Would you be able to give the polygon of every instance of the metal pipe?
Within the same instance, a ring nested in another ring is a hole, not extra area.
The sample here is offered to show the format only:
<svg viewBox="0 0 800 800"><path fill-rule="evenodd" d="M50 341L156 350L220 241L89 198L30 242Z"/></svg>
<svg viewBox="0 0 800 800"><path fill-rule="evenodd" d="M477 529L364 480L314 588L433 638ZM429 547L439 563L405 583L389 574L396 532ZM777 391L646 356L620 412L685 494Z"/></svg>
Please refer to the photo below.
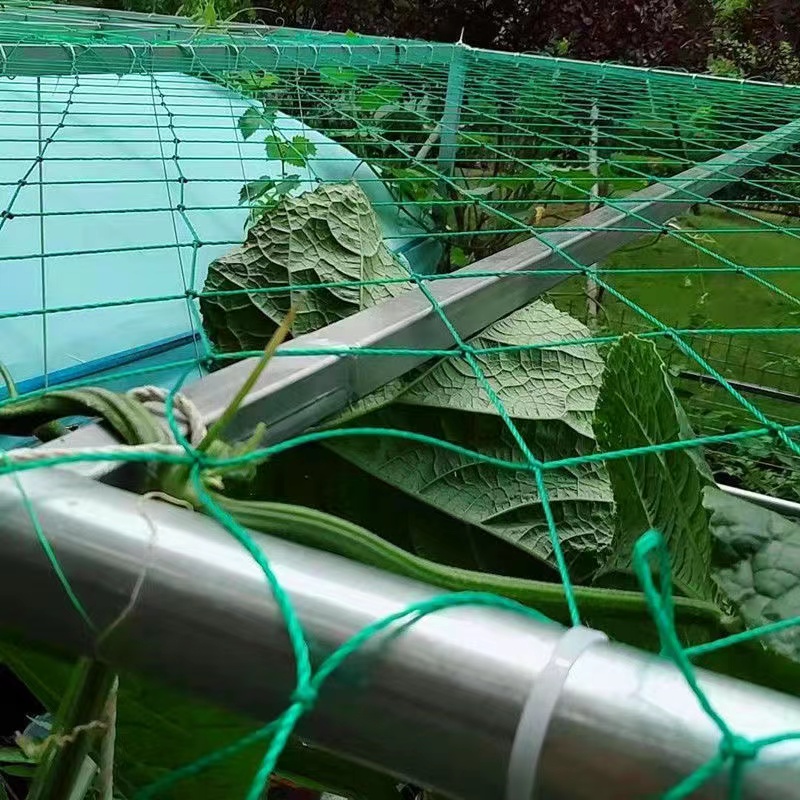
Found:
<svg viewBox="0 0 800 800"><path fill-rule="evenodd" d="M285 708L293 685L293 664L282 620L258 567L237 543L208 518L58 470L35 470L0 479L0 625L72 652L92 652L93 639L67 600L39 543L14 481L19 479L73 587L99 628L110 625L127 605L143 569L147 577L137 600L99 648L101 659L152 674L266 721ZM393 631L358 654L324 687L317 704L298 729L306 740L450 796L467 800L503 798L512 745L523 708L533 688L541 685L548 661L564 629L495 609L466 607L445 610ZM572 666L554 709L539 758L537 798L609 800L660 795L717 752L720 736L674 667L663 660L614 643L592 644ZM256 536L304 623L315 663L362 627L436 593L428 587L337 557L266 536ZM800 700L698 669L701 685L717 712L742 736L759 737L800 729ZM745 772L743 799L800 799L800 741L767 748ZM693 798L727 798L725 776L694 792Z"/></svg>
<svg viewBox="0 0 800 800"><path fill-rule="evenodd" d="M621 247L660 227L663 223L752 170L800 140L800 121L796 121L699 165L573 220L568 230L552 229L454 272L447 280L428 281L427 289L462 338L468 338L579 272L575 264L596 264ZM416 287L396 297L282 345L276 358L245 400L229 433L233 436L246 436L260 420L268 425L268 440L279 441L298 433L428 360L426 355L356 357L361 348L403 348L448 349L455 345L451 334L425 294ZM254 366L252 358L222 368L183 389L209 424L217 419ZM52 441L49 447L98 446L115 442L111 435L96 426ZM82 474L100 479L115 468L108 461L81 465ZM292 355L294 350L340 348L342 355Z"/></svg>
<svg viewBox="0 0 800 800"><path fill-rule="evenodd" d="M725 484L717 484L718 488L724 492L784 515L794 517L800 517L800 503L781 498L754 492Z"/></svg>

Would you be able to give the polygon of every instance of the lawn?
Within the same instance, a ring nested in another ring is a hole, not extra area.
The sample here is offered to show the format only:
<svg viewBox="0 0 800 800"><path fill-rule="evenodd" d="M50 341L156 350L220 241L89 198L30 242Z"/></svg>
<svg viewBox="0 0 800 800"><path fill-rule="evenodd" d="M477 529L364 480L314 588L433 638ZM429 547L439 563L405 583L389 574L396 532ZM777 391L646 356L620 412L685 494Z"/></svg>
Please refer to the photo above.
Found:
<svg viewBox="0 0 800 800"><path fill-rule="evenodd" d="M603 277L616 290L667 325L677 328L800 328L800 221L761 213L759 224L706 206L698 215L687 215L677 220L684 233L695 237L693 246L671 236L662 236L658 241L644 240L611 256L602 266L613 271ZM800 393L800 333L754 333L734 336L693 336L690 342L728 377L764 384ZM654 326L624 303L606 292L603 302L603 324L616 331L650 329ZM582 281L577 280L562 284L553 298L558 305L585 314ZM733 264L751 268L780 267L793 269L757 273L759 277L792 296L788 298L746 275L728 271ZM764 223L791 228L787 233L772 230ZM658 269L657 273L626 273L625 270ZM686 268L707 270L691 273Z"/></svg>

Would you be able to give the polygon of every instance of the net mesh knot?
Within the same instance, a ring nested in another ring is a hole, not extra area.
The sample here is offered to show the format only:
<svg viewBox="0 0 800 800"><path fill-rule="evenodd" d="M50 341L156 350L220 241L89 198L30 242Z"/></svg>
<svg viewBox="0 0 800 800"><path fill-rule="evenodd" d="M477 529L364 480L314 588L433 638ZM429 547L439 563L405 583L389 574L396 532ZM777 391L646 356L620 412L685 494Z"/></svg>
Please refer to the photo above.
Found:
<svg viewBox="0 0 800 800"><path fill-rule="evenodd" d="M312 685L298 686L291 695L291 701L292 705L297 705L301 706L304 712L312 709L316 703L318 695L317 691Z"/></svg>
<svg viewBox="0 0 800 800"><path fill-rule="evenodd" d="M757 757L759 749L757 745L741 735L732 735L723 738L720 747L720 754L725 759L732 759L737 762L753 760Z"/></svg>

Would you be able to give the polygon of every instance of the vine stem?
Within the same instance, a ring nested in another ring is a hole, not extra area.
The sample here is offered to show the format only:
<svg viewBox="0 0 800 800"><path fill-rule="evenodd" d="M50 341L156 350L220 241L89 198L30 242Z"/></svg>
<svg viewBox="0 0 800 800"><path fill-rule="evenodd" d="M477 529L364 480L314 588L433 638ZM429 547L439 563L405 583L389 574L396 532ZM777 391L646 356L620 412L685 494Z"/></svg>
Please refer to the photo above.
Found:
<svg viewBox="0 0 800 800"><path fill-rule="evenodd" d="M109 693L104 715L105 733L101 743L98 782L98 790L99 800L113 800L115 745L116 741L117 704L119 684L118 675L114 680Z"/></svg>
<svg viewBox="0 0 800 800"><path fill-rule="evenodd" d="M97 733L97 729L104 726L101 721L111 688L116 678L115 672L104 664L89 658L81 658L73 669L69 686L57 711L54 733L50 736L30 788L27 800L64 800L72 796Z"/></svg>
<svg viewBox="0 0 800 800"><path fill-rule="evenodd" d="M243 383L230 403L218 420L211 426L206 435L197 447L198 452L205 452L216 441L228 426L244 400L259 378L277 349L289 333L297 313L295 307L291 307L267 345L262 356L254 369Z"/></svg>

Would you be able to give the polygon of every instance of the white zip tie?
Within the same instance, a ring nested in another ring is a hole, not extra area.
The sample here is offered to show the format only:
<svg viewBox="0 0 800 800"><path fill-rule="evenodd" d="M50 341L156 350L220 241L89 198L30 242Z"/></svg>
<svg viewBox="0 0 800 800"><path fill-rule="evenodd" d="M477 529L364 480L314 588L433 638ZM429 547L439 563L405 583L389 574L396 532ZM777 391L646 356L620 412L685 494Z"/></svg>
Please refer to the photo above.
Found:
<svg viewBox="0 0 800 800"><path fill-rule="evenodd" d="M566 630L556 645L549 661L535 680L521 713L511 750L506 785L505 800L533 800L539 760L553 713L571 669L578 659L591 645L609 640L603 632L580 626Z"/></svg>

